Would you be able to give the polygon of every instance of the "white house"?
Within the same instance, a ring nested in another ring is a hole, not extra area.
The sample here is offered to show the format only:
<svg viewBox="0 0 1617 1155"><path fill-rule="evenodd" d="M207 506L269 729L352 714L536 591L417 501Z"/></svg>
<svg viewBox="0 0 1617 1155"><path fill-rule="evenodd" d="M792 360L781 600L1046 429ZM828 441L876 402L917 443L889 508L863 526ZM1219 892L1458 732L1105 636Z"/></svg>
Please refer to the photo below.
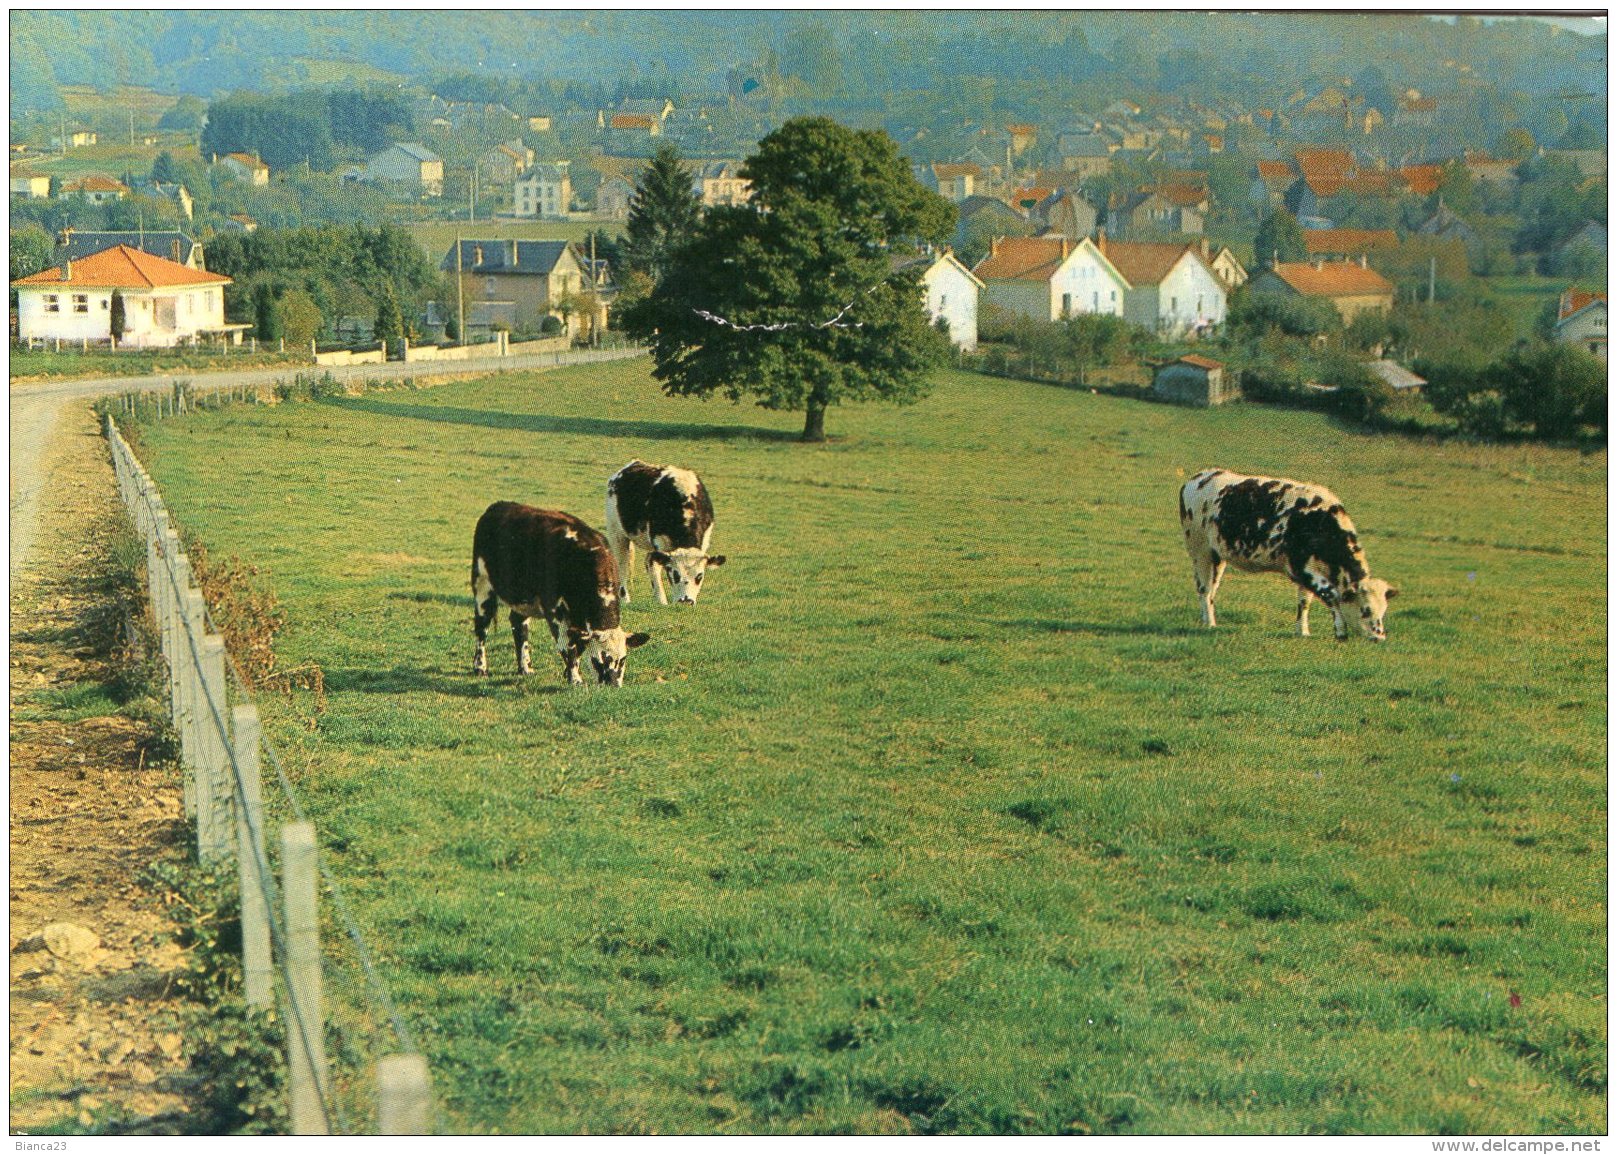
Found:
<svg viewBox="0 0 1617 1155"><path fill-rule="evenodd" d="M234 178L254 186L267 186L270 176L270 168L256 156L243 153L232 153L217 161L218 166Z"/></svg>
<svg viewBox="0 0 1617 1155"><path fill-rule="evenodd" d="M1582 347L1603 361L1607 361L1607 300L1605 294L1567 289L1559 301L1558 316L1554 331L1556 342Z"/></svg>
<svg viewBox="0 0 1617 1155"><path fill-rule="evenodd" d="M912 258L900 256L893 259L893 271L921 268L921 283L925 296L925 308L934 322L941 320L947 321L949 337L953 344L969 352L977 348L979 296L984 286L982 281L950 252L945 250L940 253L921 255Z"/></svg>
<svg viewBox="0 0 1617 1155"><path fill-rule="evenodd" d="M1031 238L1002 237L992 240L990 253L971 270L983 284L987 302L1006 311L1039 320L1053 320L1081 314L1123 315L1129 283L1090 238L1041 237Z"/></svg>
<svg viewBox="0 0 1617 1155"><path fill-rule="evenodd" d="M423 196L436 197L443 195L444 161L433 152L418 144L396 143L382 152L370 158L362 171L362 178L369 181L395 181L415 186Z"/></svg>
<svg viewBox="0 0 1617 1155"><path fill-rule="evenodd" d="M1200 333L1226 320L1228 291L1195 244L1108 241L1103 233L1098 247L1130 285L1125 295L1124 318L1164 337L1178 337L1191 333Z"/></svg>
<svg viewBox="0 0 1617 1155"><path fill-rule="evenodd" d="M572 201L572 190L569 161L558 161L553 163L535 165L524 178L515 182L513 192L513 211L518 217L566 218Z"/></svg>
<svg viewBox="0 0 1617 1155"><path fill-rule="evenodd" d="M107 342L112 334L113 293L117 293L123 301L124 331L120 346L170 347L203 335L228 335L239 342L240 332L250 326L225 323L222 288L233 280L223 275L199 270L121 244L79 260L73 260L10 283L18 298L18 337L24 339Z"/></svg>
<svg viewBox="0 0 1617 1155"><path fill-rule="evenodd" d="M10 171L10 195L34 199L45 199L49 197L50 183L50 176L13 166Z"/></svg>

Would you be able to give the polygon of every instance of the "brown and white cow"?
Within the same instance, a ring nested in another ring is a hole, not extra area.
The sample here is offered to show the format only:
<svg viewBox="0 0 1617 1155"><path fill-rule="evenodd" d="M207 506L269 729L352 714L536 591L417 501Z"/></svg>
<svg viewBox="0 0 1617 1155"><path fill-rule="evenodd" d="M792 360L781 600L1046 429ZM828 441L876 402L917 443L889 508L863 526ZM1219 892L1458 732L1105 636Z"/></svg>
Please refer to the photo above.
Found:
<svg viewBox="0 0 1617 1155"><path fill-rule="evenodd" d="M1343 641L1349 636L1343 606L1357 607L1363 632L1374 642L1384 641L1387 604L1398 592L1385 581L1372 577L1355 528L1338 497L1323 487L1290 480L1237 474L1223 469L1207 469L1190 478L1181 489L1178 508L1186 545L1192 561L1205 625L1215 627L1214 601L1227 563L1247 572L1283 572L1298 588L1297 633L1309 637L1308 610L1316 596L1332 610L1336 637Z"/></svg>
<svg viewBox="0 0 1617 1155"><path fill-rule="evenodd" d="M698 597L706 568L724 564L726 556L708 554L715 517L705 485L695 473L682 468L649 464L636 459L628 463L610 478L607 485L605 531L620 573L619 595L624 603L630 602L628 581L634 545L645 551L646 570L660 604L668 604L661 575L666 570L677 604L694 604Z"/></svg>
<svg viewBox="0 0 1617 1155"><path fill-rule="evenodd" d="M650 639L646 633L627 634L620 627L617 568L603 536L571 514L502 501L490 505L476 524L471 575L474 600L474 627L477 640L473 674L487 675L486 635L499 601L509 606L519 674L531 673L528 618L544 616L564 665L564 679L580 685L579 662L587 659L601 684L621 686L627 653Z"/></svg>

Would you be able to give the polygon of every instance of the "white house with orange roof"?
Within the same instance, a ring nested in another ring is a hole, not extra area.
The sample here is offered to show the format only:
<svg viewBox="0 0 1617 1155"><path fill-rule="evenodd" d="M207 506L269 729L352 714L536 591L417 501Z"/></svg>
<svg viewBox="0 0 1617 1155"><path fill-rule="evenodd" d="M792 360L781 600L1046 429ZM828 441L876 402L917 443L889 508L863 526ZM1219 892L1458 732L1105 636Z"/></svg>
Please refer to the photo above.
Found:
<svg viewBox="0 0 1617 1155"><path fill-rule="evenodd" d="M971 270L983 284L987 303L1010 313L1038 320L1053 320L1081 314L1123 315L1129 283L1089 237L1076 239L1053 236L1029 238L1003 237L992 240L989 254Z"/></svg>
<svg viewBox="0 0 1617 1155"><path fill-rule="evenodd" d="M268 184L270 176L270 167L255 156L243 153L231 153L217 161L219 166L236 179L255 186L264 186Z"/></svg>
<svg viewBox="0 0 1617 1155"><path fill-rule="evenodd" d="M1164 337L1178 337L1190 333L1203 333L1226 320L1227 292L1223 283L1210 266L1199 245L1183 243L1121 242L1108 241L1102 234L1098 247L1127 282L1124 318Z"/></svg>
<svg viewBox="0 0 1617 1155"><path fill-rule="evenodd" d="M76 196L94 204L104 204L123 199L130 195L131 190L122 182L101 174L91 174L64 182L60 186L61 196Z"/></svg>
<svg viewBox="0 0 1617 1155"><path fill-rule="evenodd" d="M1582 347L1602 361L1607 361L1607 299L1604 293L1587 292L1569 288L1561 295L1554 333L1557 342Z"/></svg>
<svg viewBox="0 0 1617 1155"><path fill-rule="evenodd" d="M228 336L238 342L247 325L225 323L223 287L233 282L231 277L192 268L125 245L118 245L11 282L17 294L18 339L105 342L111 340L114 293L122 298L125 331L117 344L127 347L172 347L205 335Z"/></svg>

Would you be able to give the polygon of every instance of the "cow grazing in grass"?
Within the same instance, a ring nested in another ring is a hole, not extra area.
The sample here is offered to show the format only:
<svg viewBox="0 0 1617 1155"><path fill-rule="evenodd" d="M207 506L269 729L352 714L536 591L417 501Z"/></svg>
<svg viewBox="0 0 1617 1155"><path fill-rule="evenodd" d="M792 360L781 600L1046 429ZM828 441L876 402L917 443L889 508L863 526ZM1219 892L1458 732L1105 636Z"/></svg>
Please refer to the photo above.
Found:
<svg viewBox="0 0 1617 1155"><path fill-rule="evenodd" d="M1317 597L1333 611L1336 638L1344 641L1349 634L1343 607L1357 607L1363 632L1374 642L1384 641L1387 604L1398 592L1385 581L1372 577L1353 524L1339 499L1326 488L1290 480L1243 475L1220 469L1208 469L1189 479L1180 491L1179 510L1186 546L1192 561L1205 626L1216 626L1214 601L1227 563L1247 572L1281 572L1298 587L1297 633L1308 637L1308 611L1312 599Z"/></svg>
<svg viewBox="0 0 1617 1155"><path fill-rule="evenodd" d="M725 555L708 555L714 522L713 509L705 485L694 472L676 467L649 464L635 459L623 467L607 481L606 532L620 576L619 596L624 603L631 601L627 584L634 545L645 551L645 567L660 604L669 604L661 578L666 570L677 604L694 604L698 597L706 568L725 564Z"/></svg>
<svg viewBox="0 0 1617 1155"><path fill-rule="evenodd" d="M511 502L495 502L481 516L475 529L472 568L476 646L473 673L487 676L486 635L499 601L509 606L519 674L530 674L529 618L543 615L563 662L566 681L581 684L580 662L587 659L601 684L621 686L628 651L650 640L646 633L626 634L620 627L617 568L604 537L580 520L566 513L534 508Z"/></svg>

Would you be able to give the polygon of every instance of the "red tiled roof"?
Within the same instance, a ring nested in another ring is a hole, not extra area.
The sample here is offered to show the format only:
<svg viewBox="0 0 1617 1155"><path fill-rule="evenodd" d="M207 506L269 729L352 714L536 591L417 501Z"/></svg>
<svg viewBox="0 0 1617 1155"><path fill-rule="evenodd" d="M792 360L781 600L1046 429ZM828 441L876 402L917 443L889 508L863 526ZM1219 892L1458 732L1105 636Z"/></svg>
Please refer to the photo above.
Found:
<svg viewBox="0 0 1617 1155"><path fill-rule="evenodd" d="M1195 247L1181 243L1145 242L1121 242L1108 240L1102 251L1132 287L1160 283L1180 261L1187 251Z"/></svg>
<svg viewBox="0 0 1617 1155"><path fill-rule="evenodd" d="M1257 161L1257 172L1258 178L1269 184L1289 184L1296 178L1297 173L1290 163L1281 161Z"/></svg>
<svg viewBox="0 0 1617 1155"><path fill-rule="evenodd" d="M610 127L616 129L638 129L651 130L659 119L651 115L616 113L611 118Z"/></svg>
<svg viewBox="0 0 1617 1155"><path fill-rule="evenodd" d="M1363 252L1397 247L1398 239L1394 230L1340 229L1308 229L1303 232L1307 252L1311 255L1325 253L1357 254Z"/></svg>
<svg viewBox="0 0 1617 1155"><path fill-rule="evenodd" d="M233 160L254 170L268 170L268 166L258 158L248 154L240 153L231 153L224 159Z"/></svg>
<svg viewBox="0 0 1617 1155"><path fill-rule="evenodd" d="M1270 271L1300 294L1309 296L1394 295L1394 286L1377 272L1354 262L1326 262L1319 266L1304 262L1278 263Z"/></svg>
<svg viewBox="0 0 1617 1155"><path fill-rule="evenodd" d="M1437 164L1406 165L1399 170L1404 182L1413 194L1425 196L1437 191L1443 179L1443 166Z"/></svg>
<svg viewBox="0 0 1617 1155"><path fill-rule="evenodd" d="M40 285L69 285L78 287L146 289L153 288L232 283L231 277L194 269L182 264L149 254L126 245L118 245L67 264L68 277L63 277L63 265L11 282L13 286Z"/></svg>
<svg viewBox="0 0 1617 1155"><path fill-rule="evenodd" d="M65 183L62 187L63 192L129 192L128 187L121 182L99 174L93 174Z"/></svg>
<svg viewBox="0 0 1617 1155"><path fill-rule="evenodd" d="M1207 189L1203 186L1184 184L1164 184L1157 187L1156 192L1165 200L1179 207L1191 207L1209 200Z"/></svg>
<svg viewBox="0 0 1617 1155"><path fill-rule="evenodd" d="M1606 294L1569 289L1562 295L1559 312L1558 319L1564 319L1578 312L1593 303L1606 301Z"/></svg>
<svg viewBox="0 0 1617 1155"><path fill-rule="evenodd" d="M1061 238L1026 238L1006 237L996 240L989 256L982 259L972 270L979 279L1047 281L1071 252L1074 247L1072 241Z"/></svg>
<svg viewBox="0 0 1617 1155"><path fill-rule="evenodd" d="M981 169L977 164L963 163L933 164L934 175L940 180L947 180L968 175L974 178L981 176Z"/></svg>
<svg viewBox="0 0 1617 1155"><path fill-rule="evenodd" d="M1022 206L1041 203L1055 192L1054 188L1046 187L1030 186L1016 190L1012 195L1012 200L1014 205Z"/></svg>
<svg viewBox="0 0 1617 1155"><path fill-rule="evenodd" d="M1207 370L1222 369L1224 363L1194 354L1185 354L1175 360L1179 363L1183 363Z"/></svg>

